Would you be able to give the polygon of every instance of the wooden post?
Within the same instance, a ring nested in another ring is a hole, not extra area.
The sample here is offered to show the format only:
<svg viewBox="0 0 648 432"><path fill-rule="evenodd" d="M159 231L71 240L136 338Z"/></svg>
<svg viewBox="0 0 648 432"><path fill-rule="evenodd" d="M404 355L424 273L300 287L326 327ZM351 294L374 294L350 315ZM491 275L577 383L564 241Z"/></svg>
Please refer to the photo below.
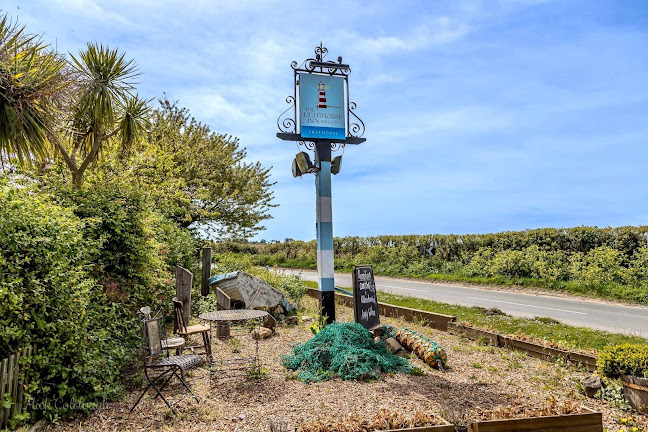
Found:
<svg viewBox="0 0 648 432"><path fill-rule="evenodd" d="M4 394L7 393L6 388L8 384L7 381L7 375L8 363L10 361L6 358L2 360L2 365L0 371L0 401L4 402ZM8 418L5 418L4 414L5 410L0 407L0 428L4 428L8 423Z"/></svg>
<svg viewBox="0 0 648 432"><path fill-rule="evenodd" d="M182 312L184 321L188 326L189 324L191 305L191 292L193 275L190 271L180 266L176 266L176 298L183 303L183 308Z"/></svg>
<svg viewBox="0 0 648 432"><path fill-rule="evenodd" d="M218 310L231 310L231 301L230 297L225 294L222 290L216 287L217 299ZM230 327L229 322L219 322L217 330L217 338L228 338L230 335Z"/></svg>
<svg viewBox="0 0 648 432"><path fill-rule="evenodd" d="M208 280L211 275L211 267L212 247L204 247L202 251L202 267L201 290L201 294L203 297L209 295L209 284Z"/></svg>

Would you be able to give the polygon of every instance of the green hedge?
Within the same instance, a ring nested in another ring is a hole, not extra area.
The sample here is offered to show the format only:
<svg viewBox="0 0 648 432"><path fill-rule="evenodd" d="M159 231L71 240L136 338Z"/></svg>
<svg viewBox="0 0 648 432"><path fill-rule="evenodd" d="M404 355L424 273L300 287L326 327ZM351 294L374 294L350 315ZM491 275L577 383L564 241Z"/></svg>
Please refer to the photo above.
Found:
<svg viewBox="0 0 648 432"><path fill-rule="evenodd" d="M159 214L148 196L126 180L116 177L90 178L81 190L51 181L42 189L11 184L0 178L0 326L0 359L29 345L36 344L30 385L28 407L32 416L53 419L77 411L88 412L104 401L120 395L124 382L124 372L129 365L139 363L140 329L134 311L145 304L171 314L174 289L174 266L178 263L196 272L196 241L187 230L182 230Z"/></svg>
<svg viewBox="0 0 648 432"><path fill-rule="evenodd" d="M28 392L31 401L37 403L33 414L53 418L71 411L61 404L56 405L53 401L74 401L77 409L85 411L92 409L97 402L114 397L120 389L117 379L122 364L128 359L128 342L133 336L130 323L125 323L120 309L108 302L91 274L90 259L98 247L97 243L83 237L86 225L71 211L53 203L47 196L35 194L28 190L19 190L2 187L0 191L0 308L0 325L1 331L0 358L4 358L28 345L36 344L36 351L32 361L32 374Z"/></svg>
<svg viewBox="0 0 648 432"><path fill-rule="evenodd" d="M619 378L622 374L640 377L648 377L648 345L624 344L605 348L601 350L597 361L599 373L602 375L613 378Z"/></svg>
<svg viewBox="0 0 648 432"><path fill-rule="evenodd" d="M400 236L346 237L334 239L335 268L339 271L350 271L354 265L372 264L376 274L491 284L506 284L537 287L599 297L648 304L648 250L646 246L648 226L614 228L579 227L566 229L541 229L491 234L465 235L418 235ZM281 243L239 244L228 242L214 244L217 251L249 254L255 264L316 269L316 242L287 240Z"/></svg>

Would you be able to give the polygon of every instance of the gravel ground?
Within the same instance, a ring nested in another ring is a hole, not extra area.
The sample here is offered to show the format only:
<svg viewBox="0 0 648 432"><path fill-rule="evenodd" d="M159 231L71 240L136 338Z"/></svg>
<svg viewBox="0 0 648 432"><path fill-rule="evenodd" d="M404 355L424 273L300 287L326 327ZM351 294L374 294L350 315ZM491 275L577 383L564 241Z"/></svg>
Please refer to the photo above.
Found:
<svg viewBox="0 0 648 432"><path fill-rule="evenodd" d="M484 418L489 412L508 411L514 406L518 409L544 408L552 397L559 405L576 403L604 413L604 426L611 430L619 430L620 422L628 414L600 401L588 399L577 390L576 385L587 373L576 368L531 358L521 353L482 345L466 339L413 324L384 318L382 323L415 329L438 342L447 351L450 370L443 372L431 369L416 358L409 360L425 372L424 376L398 374L373 382L344 381L337 379L320 383L304 384L283 368L280 361L280 355L289 353L292 345L312 338L308 322L292 327L280 326L273 337L259 342L260 356L266 373L264 379L256 380L243 376L224 377L222 373L213 377L203 369L189 374L190 385L201 401L197 403L192 399L186 399L177 406L182 413L174 418L163 403L148 394L132 414L128 411L142 390L127 392L122 401L109 403L89 416L61 421L56 425L49 425L47 430L60 431L148 431L157 430L267 432L270 419L283 419L292 427L315 420L338 420L349 415L374 416L383 409L389 412L410 413L428 411L454 421ZM254 344L249 334L237 336L241 352L234 353L236 346L230 342L214 340L214 355L230 358L251 354ZM338 321L352 321L352 310L338 306ZM182 395L180 387L174 386L164 394L173 397ZM305 313L315 316L315 302L309 299L304 302L311 310ZM648 425L647 417L635 415L640 425Z"/></svg>

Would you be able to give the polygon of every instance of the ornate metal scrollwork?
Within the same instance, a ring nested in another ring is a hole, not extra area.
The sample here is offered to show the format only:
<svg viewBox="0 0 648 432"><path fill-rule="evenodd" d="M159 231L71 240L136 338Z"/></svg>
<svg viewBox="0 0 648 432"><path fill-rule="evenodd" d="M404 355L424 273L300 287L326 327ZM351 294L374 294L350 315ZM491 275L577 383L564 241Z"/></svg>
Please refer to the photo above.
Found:
<svg viewBox="0 0 648 432"><path fill-rule="evenodd" d="M345 144L343 143L332 143L331 146L331 152L335 152L340 150L341 149L345 147Z"/></svg>
<svg viewBox="0 0 648 432"><path fill-rule="evenodd" d="M296 120L290 117L289 111L293 108L293 114L294 116L295 101L295 97L291 96L286 97L286 102L290 106L280 115L277 121L277 125L280 131L287 133L296 133Z"/></svg>
<svg viewBox="0 0 648 432"><path fill-rule="evenodd" d="M291 67L294 71L295 87L295 91L294 96L288 96L285 101L290 105L278 118L277 123L279 130L286 134L294 134L297 136L289 138L285 137L281 139L295 140L299 140L297 124L299 119L299 114L297 108L297 102L299 74L309 73L324 74L341 77L345 80L347 101L349 96L348 89L348 77L352 71L349 65L342 62L342 57L338 57L337 63L332 61L326 61L324 60L328 53L328 49L321 44L314 48L315 58L309 58L300 63L296 61L291 62ZM365 127L364 123L355 112L357 106L355 102L347 102L347 122L348 128L346 138L361 138L365 132ZM311 142L299 141L299 144L305 146L309 149L314 149L315 144ZM342 145L336 145L334 152L345 146L342 142ZM292 109L292 114L288 113Z"/></svg>
<svg viewBox="0 0 648 432"><path fill-rule="evenodd" d="M310 141L299 141L298 143L299 145L303 145L306 149L313 151L315 150L315 143Z"/></svg>
<svg viewBox="0 0 648 432"><path fill-rule="evenodd" d="M325 58L328 53L328 50L325 46L324 48L321 41L320 46L316 46L314 51L316 55L316 60L321 62Z"/></svg>
<svg viewBox="0 0 648 432"><path fill-rule="evenodd" d="M355 102L350 102L348 106L349 110L349 135L355 137L362 137L365 132L365 126L363 121L355 114L354 110L356 109L357 105ZM355 119L356 120L351 120L351 114Z"/></svg>

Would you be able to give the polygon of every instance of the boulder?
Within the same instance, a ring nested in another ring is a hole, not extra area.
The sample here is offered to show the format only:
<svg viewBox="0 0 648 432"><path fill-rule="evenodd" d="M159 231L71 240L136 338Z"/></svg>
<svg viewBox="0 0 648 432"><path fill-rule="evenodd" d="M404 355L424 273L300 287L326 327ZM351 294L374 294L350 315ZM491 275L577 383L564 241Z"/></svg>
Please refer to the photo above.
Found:
<svg viewBox="0 0 648 432"><path fill-rule="evenodd" d="M268 328L272 330L276 327L277 323L276 319L271 315L269 313L264 319L263 326L264 328Z"/></svg>
<svg viewBox="0 0 648 432"><path fill-rule="evenodd" d="M584 390L587 397L593 398L596 393L601 389L602 385L601 378L597 375L591 375L586 377L581 380L581 384Z"/></svg>
<svg viewBox="0 0 648 432"><path fill-rule="evenodd" d="M263 327L256 327L253 331L253 337L256 339L265 339L271 337L273 333L271 329Z"/></svg>
<svg viewBox="0 0 648 432"><path fill-rule="evenodd" d="M394 338L391 337L385 340L388 350L393 353L397 353L403 349L402 345Z"/></svg>
<svg viewBox="0 0 648 432"><path fill-rule="evenodd" d="M304 322L310 322L314 319L310 316L304 315L301 317L301 321Z"/></svg>
<svg viewBox="0 0 648 432"><path fill-rule="evenodd" d="M298 324L299 320L297 316L289 316L285 318L283 322L287 325L294 325Z"/></svg>

